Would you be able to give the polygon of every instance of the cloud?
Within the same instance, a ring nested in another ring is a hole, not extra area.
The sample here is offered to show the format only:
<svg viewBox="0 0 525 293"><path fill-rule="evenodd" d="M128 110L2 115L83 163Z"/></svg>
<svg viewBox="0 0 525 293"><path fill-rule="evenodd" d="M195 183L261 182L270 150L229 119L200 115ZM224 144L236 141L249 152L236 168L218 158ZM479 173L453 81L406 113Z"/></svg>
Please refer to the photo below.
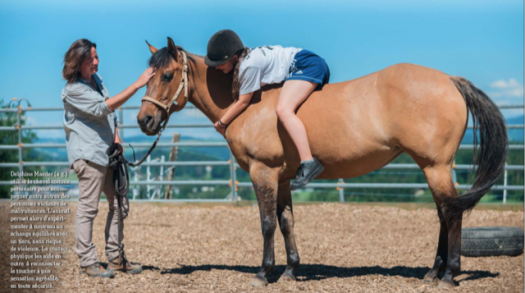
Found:
<svg viewBox="0 0 525 293"><path fill-rule="evenodd" d="M489 86L494 90L489 94L495 98L523 98L524 92L523 85L519 83L516 79L512 78L508 80L499 80L492 82Z"/></svg>
<svg viewBox="0 0 525 293"><path fill-rule="evenodd" d="M505 89L506 89L522 88L522 85L517 82L514 78L512 78L508 80L510 81L500 80L498 80L490 84L490 87L494 88Z"/></svg>

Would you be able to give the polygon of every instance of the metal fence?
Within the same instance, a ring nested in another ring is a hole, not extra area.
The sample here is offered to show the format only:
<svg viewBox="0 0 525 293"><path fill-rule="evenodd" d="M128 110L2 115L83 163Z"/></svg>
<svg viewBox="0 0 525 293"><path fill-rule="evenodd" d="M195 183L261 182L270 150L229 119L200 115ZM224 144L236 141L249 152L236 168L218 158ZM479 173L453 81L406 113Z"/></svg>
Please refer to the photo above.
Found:
<svg viewBox="0 0 525 293"><path fill-rule="evenodd" d="M130 186L153 186L172 185L176 186L191 185L201 186L216 185L229 185L232 192L224 199L170 199L166 201L201 202L238 202L238 187L252 187L252 182L237 182L236 173L238 166L232 153L230 151L230 161L182 161L168 162L164 161L156 162L149 159L142 166L148 167L160 166L164 167L185 166L230 166L230 180L172 180L168 181L158 180L150 180L149 175L146 181L142 181L131 178ZM10 168L17 167L22 175L24 166L69 166L69 162L27 162L22 159L22 148L65 148L66 144L36 144L22 143L22 130L40 130L63 129L63 125L49 126L33 126L21 125L22 112L43 111L63 111L63 107L52 107L32 108L28 102L28 108L23 108L22 102L26 99L14 99L9 103L17 102L16 108L0 109L0 112L17 114L17 124L13 126L6 126L0 127L0 131L18 132L18 145L1 145L0 150L18 150L18 162L0 162L0 168ZM345 183L343 179L339 179L337 183L320 183L314 182L309 184L308 188L336 188L339 192L339 201L344 202L344 189L355 188L366 188L389 189L409 188L422 189L428 188L427 183ZM504 185L494 185L491 190L503 190L503 203L507 202L507 190L524 190L524 185L507 185L508 171L524 170L524 165L506 165L504 173ZM227 142L179 142L175 143L158 143L156 148L163 147L228 147ZM139 106L123 106L118 109L119 115L118 130L122 141L124 141L125 129L138 128L138 125L127 125L123 119L125 110L139 110ZM212 123L198 124L177 124L171 123L166 128L213 128ZM453 165L452 173L457 189L469 189L469 185L458 184L456 180L456 170L469 170L471 165ZM419 169L418 164L389 164L381 169ZM500 109L523 109L523 105L499 105ZM507 125L507 129L524 129L524 124ZM509 145L510 150L524 150L524 144L519 145ZM151 143L134 143L133 147L150 147ZM460 145L459 149L473 149L473 144ZM14 185L9 181L0 181L0 185ZM163 201L161 198L157 199L153 196L148 196L149 200ZM185 110L195 109L194 106L188 105ZM78 181L71 181L71 184L78 184Z"/></svg>

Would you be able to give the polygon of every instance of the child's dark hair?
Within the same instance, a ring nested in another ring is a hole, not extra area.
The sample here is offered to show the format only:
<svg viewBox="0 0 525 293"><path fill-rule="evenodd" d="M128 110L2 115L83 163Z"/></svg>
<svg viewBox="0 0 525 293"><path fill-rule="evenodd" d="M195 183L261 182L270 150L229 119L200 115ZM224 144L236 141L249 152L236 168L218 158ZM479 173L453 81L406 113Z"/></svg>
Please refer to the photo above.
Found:
<svg viewBox="0 0 525 293"><path fill-rule="evenodd" d="M250 48L245 47L234 54L238 56L238 60L235 66L233 74L232 90L233 100L237 101L239 97L239 90L240 86L239 81L239 70L241 63L244 59L246 55L250 52Z"/></svg>

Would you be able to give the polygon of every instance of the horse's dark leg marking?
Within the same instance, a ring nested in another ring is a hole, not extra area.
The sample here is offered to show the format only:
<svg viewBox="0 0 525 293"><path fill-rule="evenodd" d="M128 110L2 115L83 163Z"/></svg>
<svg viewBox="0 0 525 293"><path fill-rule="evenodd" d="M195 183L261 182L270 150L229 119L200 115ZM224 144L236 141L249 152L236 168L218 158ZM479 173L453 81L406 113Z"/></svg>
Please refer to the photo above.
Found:
<svg viewBox="0 0 525 293"><path fill-rule="evenodd" d="M277 203L277 215L280 226L280 228L284 238L287 255L287 266L285 271L280 278L279 281L297 280L294 275L295 269L299 266L300 260L295 242L294 231L294 221L293 210L290 187L290 180L285 180L287 181L279 183Z"/></svg>
<svg viewBox="0 0 525 293"><path fill-rule="evenodd" d="M438 280L439 275L441 271L442 271L446 268L448 253L448 230L446 222L445 222L443 214L440 207L438 205L437 209L440 222L440 228L439 241L435 261L433 266L431 270L425 275L424 280L425 283L429 283Z"/></svg>
<svg viewBox="0 0 525 293"><path fill-rule="evenodd" d="M275 265L274 248L274 235L277 224L276 215L277 217L277 198L278 182L277 171L274 171L268 168L252 168L250 172L256 195L260 212L261 227L264 243L262 266L260 270L254 278L251 283L254 286L263 286L267 285L267 275L274 270Z"/></svg>
<svg viewBox="0 0 525 293"><path fill-rule="evenodd" d="M445 210L444 216L447 224L448 230L448 256L446 266L445 274L438 285L439 288L451 288L456 287L452 279L459 274L461 269L461 241L462 215L455 218L447 215Z"/></svg>
<svg viewBox="0 0 525 293"><path fill-rule="evenodd" d="M438 285L439 288L444 288L449 289L455 287L453 280L454 277L459 274L461 265L460 261L461 237L462 215L456 216L443 209L443 203L449 198L459 196L453 182L452 183L451 171L447 163L442 165L427 166L423 170L425 175L438 209L438 214L441 226L437 253L434 265L424 279L428 281L436 279L440 272L445 268L445 273Z"/></svg>

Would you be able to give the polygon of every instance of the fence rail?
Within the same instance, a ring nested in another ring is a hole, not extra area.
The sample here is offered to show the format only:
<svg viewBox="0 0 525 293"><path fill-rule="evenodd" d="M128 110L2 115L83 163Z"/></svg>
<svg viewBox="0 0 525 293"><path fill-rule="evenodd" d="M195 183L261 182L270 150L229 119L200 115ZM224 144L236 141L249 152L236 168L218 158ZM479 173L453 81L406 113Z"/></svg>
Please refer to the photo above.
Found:
<svg viewBox="0 0 525 293"><path fill-rule="evenodd" d="M230 161L192 161L158 162L153 161L149 158L142 166L150 167L201 166L230 166L230 180L198 180L146 181L130 181L130 185L135 186L159 186L163 185L182 186L194 185L199 186L227 185L231 187L231 194L225 199L172 199L168 201L197 202L215 202L238 201L237 187L252 187L251 182L237 182L236 177L236 170L239 165L235 163L235 159L230 151ZM18 145L1 145L0 150L18 150L19 158L18 162L6 162L0 163L0 168L18 168L20 173L23 174L23 167L44 166L69 166L69 162L25 162L22 157L22 148L66 148L66 143L51 143L47 144L35 143L29 143L23 144L21 140L22 130L42 130L63 129L63 125L39 126L33 126L21 125L21 118L22 112L41 111L63 111L62 107L21 108L21 100L13 100L19 102L16 108L0 109L0 113L17 113L17 125L0 127L0 131L18 131ZM425 189L429 186L425 183L345 183L343 179L339 179L337 183L324 183L314 182L309 184L308 188L336 188L339 192L340 201L344 201L344 188L351 188L397 189L404 188ZM524 171L524 165L505 165L504 184L493 186L491 190L503 190L503 203L506 203L508 190L524 190L524 186L507 185L508 171ZM176 143L158 143L156 147L228 147L227 142L178 142ZM123 110L139 110L139 106L123 106L118 109L120 121L118 127L121 137L124 138L124 129L131 129L138 128L138 126L124 124L123 117ZM212 123L177 124L172 122L166 128L213 128ZM381 169L419 169L418 164L389 164ZM473 166L464 164L454 165L452 170L454 181L456 181L456 170L469 170ZM499 109L523 109L523 105L499 105ZM149 148L152 143L133 143L134 148ZM524 129L524 124L509 124L506 129ZM508 147L512 150L524 150L524 145L514 144ZM473 144L462 144L458 149L473 149ZM471 185L461 185L456 183L456 189L468 189ZM0 185L17 185L7 181L0 181ZM196 109L191 104L184 109ZM70 184L76 185L79 181L70 181ZM150 200L162 201L151 196ZM472 130L472 125L467 127Z"/></svg>

